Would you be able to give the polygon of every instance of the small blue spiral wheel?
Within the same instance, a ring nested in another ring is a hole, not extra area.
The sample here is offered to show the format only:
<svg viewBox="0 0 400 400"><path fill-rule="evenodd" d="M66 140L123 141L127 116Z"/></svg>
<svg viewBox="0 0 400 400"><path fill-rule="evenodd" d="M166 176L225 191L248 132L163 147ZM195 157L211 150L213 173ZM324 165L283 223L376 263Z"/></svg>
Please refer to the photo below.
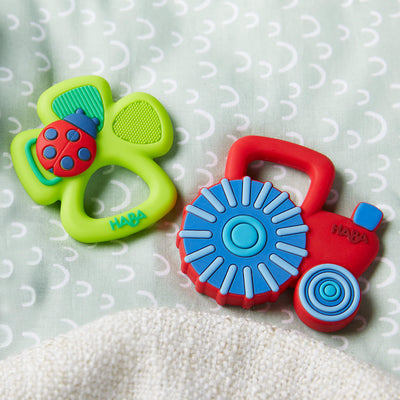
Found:
<svg viewBox="0 0 400 400"><path fill-rule="evenodd" d="M181 230L179 234L184 250L184 261L192 267L193 271L191 278L196 284L201 283L208 284L219 291L219 296L242 296L247 306L257 304L258 300L252 300L258 296L260 302L271 301L283 285L287 285L292 278L298 275L298 268L302 260L307 254L305 247L308 228L303 222L300 207L296 207L290 199L288 193L279 191L269 182L263 183L245 177L239 180L222 179L221 182L209 188L203 188L197 198L187 207Z"/></svg>
<svg viewBox="0 0 400 400"><path fill-rule="evenodd" d="M301 277L297 285L295 297L295 304L296 310L300 318L308 325L315 329L325 331L332 331L340 329L347 325L355 315L359 307L361 296L359 285L355 277L347 270L339 265L331 264L321 264L311 269Z"/></svg>

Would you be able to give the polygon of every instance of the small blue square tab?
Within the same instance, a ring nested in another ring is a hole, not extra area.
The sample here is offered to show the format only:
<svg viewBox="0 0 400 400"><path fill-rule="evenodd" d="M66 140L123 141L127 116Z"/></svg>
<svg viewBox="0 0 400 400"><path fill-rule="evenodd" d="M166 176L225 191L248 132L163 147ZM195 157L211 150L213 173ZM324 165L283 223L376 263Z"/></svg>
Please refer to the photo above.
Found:
<svg viewBox="0 0 400 400"><path fill-rule="evenodd" d="M381 210L374 206L370 204L366 203L360 203L354 211L352 219L354 223L367 229L373 232L377 228L383 218L383 214Z"/></svg>

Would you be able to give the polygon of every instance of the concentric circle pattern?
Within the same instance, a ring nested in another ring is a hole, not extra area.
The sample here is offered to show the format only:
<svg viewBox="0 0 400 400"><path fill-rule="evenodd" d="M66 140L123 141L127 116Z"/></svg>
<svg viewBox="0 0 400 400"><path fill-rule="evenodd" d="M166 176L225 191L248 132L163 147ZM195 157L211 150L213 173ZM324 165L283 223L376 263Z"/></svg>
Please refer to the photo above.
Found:
<svg viewBox="0 0 400 400"><path fill-rule="evenodd" d="M360 291L358 283L354 276L347 270L340 266L333 264L322 264L311 269L302 277L299 286L299 299L304 309L313 317L321 321L332 322L344 320L354 314L358 307L360 300Z"/></svg>
<svg viewBox="0 0 400 400"><path fill-rule="evenodd" d="M246 177L239 180L224 179L219 183L209 188L203 188L199 196L187 207L182 230L179 235L182 239L185 252L185 262L191 265L196 273L199 282L206 282L218 289L221 295L233 294L245 296L249 300L256 295L271 292L278 292L281 286L298 273L298 268L303 258L307 255L306 246L306 233L309 229L303 222L301 215L301 208L294 205L287 193L274 188L270 182L262 183Z"/></svg>
<svg viewBox="0 0 400 400"><path fill-rule="evenodd" d="M252 216L244 215L238 215L238 216L231 218L224 226L222 230L222 238L224 246L232 253L238 256L247 257L258 254L265 246L267 242L267 235L262 223Z"/></svg>

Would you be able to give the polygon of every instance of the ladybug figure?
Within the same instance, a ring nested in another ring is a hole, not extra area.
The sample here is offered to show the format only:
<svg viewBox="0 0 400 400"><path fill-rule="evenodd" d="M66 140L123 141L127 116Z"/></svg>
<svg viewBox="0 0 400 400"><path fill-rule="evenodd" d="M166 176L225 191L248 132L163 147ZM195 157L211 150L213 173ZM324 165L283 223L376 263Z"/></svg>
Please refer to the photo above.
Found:
<svg viewBox="0 0 400 400"><path fill-rule="evenodd" d="M46 126L41 132L38 137L36 145L36 154L42 166L50 172L59 177L70 177L75 176L87 170L93 162L96 155L96 144L97 128L100 122L97 118L91 118L86 115L82 109L77 109L74 114L67 115L64 119L53 122Z"/></svg>

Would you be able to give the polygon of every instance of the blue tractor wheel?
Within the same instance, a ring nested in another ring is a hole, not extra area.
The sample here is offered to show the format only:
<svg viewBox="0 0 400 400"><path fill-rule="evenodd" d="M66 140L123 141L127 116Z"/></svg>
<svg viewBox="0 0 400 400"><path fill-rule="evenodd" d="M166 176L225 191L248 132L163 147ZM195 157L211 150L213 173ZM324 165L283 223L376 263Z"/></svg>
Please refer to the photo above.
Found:
<svg viewBox="0 0 400 400"><path fill-rule="evenodd" d="M300 318L309 326L314 329L327 332L341 329L349 323L357 313L361 298L359 285L355 277L345 268L335 264L322 264L312 268L303 275L297 284L294 301L296 310Z"/></svg>
<svg viewBox="0 0 400 400"><path fill-rule="evenodd" d="M224 179L219 183L209 188L203 188L192 204L187 206L182 228L179 234L184 248L184 261L192 267L196 275L194 282L207 283L218 290L220 296L227 296L229 301L229 295L243 296L243 304L252 305L260 302L276 300L277 294L283 285L287 286L288 282L298 275L298 268L303 258L307 256L306 245L306 233L308 229L301 216L301 208L294 205L287 193L274 188L270 182L263 183L245 177L239 180Z"/></svg>

